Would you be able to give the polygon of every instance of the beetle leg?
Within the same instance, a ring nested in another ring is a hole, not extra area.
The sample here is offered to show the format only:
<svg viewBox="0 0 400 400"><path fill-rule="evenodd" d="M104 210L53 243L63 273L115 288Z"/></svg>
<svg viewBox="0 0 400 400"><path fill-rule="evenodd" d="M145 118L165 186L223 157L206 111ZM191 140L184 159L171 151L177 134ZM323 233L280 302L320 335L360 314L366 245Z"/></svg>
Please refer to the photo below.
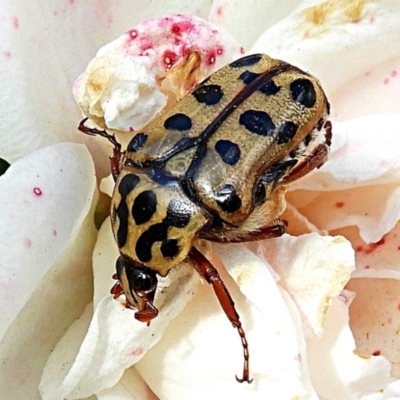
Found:
<svg viewBox="0 0 400 400"><path fill-rule="evenodd" d="M100 130L95 128L88 128L85 124L88 118L84 118L80 123L78 127L79 130L84 133L91 136L100 136L105 138L112 144L113 148L113 155L114 156L110 157L111 171L115 182L122 169L122 164L124 159L125 153L121 151L121 145L116 139L115 135L111 135L104 130Z"/></svg>
<svg viewBox="0 0 400 400"><path fill-rule="evenodd" d="M298 167L294 167L286 177L282 181L283 184L287 184L296 180L307 174L314 169L320 167L324 164L327 159L329 148L326 144L319 144L311 154L307 156L304 160Z"/></svg>
<svg viewBox="0 0 400 400"><path fill-rule="evenodd" d="M242 343L244 358L243 377L239 379L236 375L237 382L245 382L251 383L253 379L249 379L249 356L248 343L238 314L231 296L227 289L218 272L206 258L197 250L193 248L190 254L191 259L194 261L195 267L198 272L208 283L212 285L216 295L226 315L235 328L237 329Z"/></svg>

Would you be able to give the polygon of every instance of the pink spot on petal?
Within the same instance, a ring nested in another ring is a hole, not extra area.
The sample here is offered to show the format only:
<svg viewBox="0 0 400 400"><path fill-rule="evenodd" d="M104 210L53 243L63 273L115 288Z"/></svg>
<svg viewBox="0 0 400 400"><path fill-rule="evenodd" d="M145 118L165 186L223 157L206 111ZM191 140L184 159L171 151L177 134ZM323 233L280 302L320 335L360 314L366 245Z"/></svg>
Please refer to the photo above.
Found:
<svg viewBox="0 0 400 400"><path fill-rule="evenodd" d="M53 229L53 232L52 233L54 237L56 237L58 233L57 234L57 230Z"/></svg>
<svg viewBox="0 0 400 400"><path fill-rule="evenodd" d="M223 8L224 7L220 6L216 8L215 12L218 17L221 17L223 13Z"/></svg>
<svg viewBox="0 0 400 400"><path fill-rule="evenodd" d="M35 187L33 190L33 191L36 196L40 196L42 195L42 191L39 187Z"/></svg>
<svg viewBox="0 0 400 400"><path fill-rule="evenodd" d="M32 241L30 239L26 238L24 238L23 243L26 248L30 248L32 245Z"/></svg>
<svg viewBox="0 0 400 400"><path fill-rule="evenodd" d="M371 266L367 265L363 268L366 269L370 269L370 267Z"/></svg>
<svg viewBox="0 0 400 400"><path fill-rule="evenodd" d="M363 250L363 246L360 245L356 247L355 250L357 252L361 252Z"/></svg>
<svg viewBox="0 0 400 400"><path fill-rule="evenodd" d="M243 54L245 53L245 51L244 47L241 47L240 49L240 53Z"/></svg>
<svg viewBox="0 0 400 400"><path fill-rule="evenodd" d="M183 21L171 25L171 32L176 35L180 36L185 33L187 34L188 33L192 32L194 29L194 27L192 23L188 21Z"/></svg>
<svg viewBox="0 0 400 400"><path fill-rule="evenodd" d="M133 40L137 38L138 34L137 30L133 29L133 30L128 31L128 33L131 39Z"/></svg>
<svg viewBox="0 0 400 400"><path fill-rule="evenodd" d="M19 21L17 17L13 16L11 19L12 24L15 29L19 29Z"/></svg>
<svg viewBox="0 0 400 400"><path fill-rule="evenodd" d="M9 59L10 57L11 59L11 52L9 51L4 51L3 54L5 57Z"/></svg>
<svg viewBox="0 0 400 400"><path fill-rule="evenodd" d="M383 82L386 86L389 82L389 79L387 78L385 78Z"/></svg>
<svg viewBox="0 0 400 400"><path fill-rule="evenodd" d="M375 16L371 16L369 22L372 24L376 22L376 17Z"/></svg>
<svg viewBox="0 0 400 400"><path fill-rule="evenodd" d="M166 50L162 56L162 58L164 66L165 69L169 69L176 63L178 59L178 55L174 52L170 50Z"/></svg>
<svg viewBox="0 0 400 400"><path fill-rule="evenodd" d="M140 356L144 351L145 350L141 347L139 347L135 349L130 353L132 356Z"/></svg>
<svg viewBox="0 0 400 400"><path fill-rule="evenodd" d="M392 70L394 71L391 71L390 76L392 77L396 77L398 73L396 70Z"/></svg>

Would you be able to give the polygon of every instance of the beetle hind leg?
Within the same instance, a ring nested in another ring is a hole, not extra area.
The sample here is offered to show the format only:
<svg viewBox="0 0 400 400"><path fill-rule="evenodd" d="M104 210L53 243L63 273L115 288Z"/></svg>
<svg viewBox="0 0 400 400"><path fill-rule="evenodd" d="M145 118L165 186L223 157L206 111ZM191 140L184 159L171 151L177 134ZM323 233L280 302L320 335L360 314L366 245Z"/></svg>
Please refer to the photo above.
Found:
<svg viewBox="0 0 400 400"><path fill-rule="evenodd" d="M85 124L89 118L84 118L80 123L77 129L87 135L94 136L100 136L105 138L112 144L113 148L113 155L114 156L110 157L111 171L115 182L122 169L122 164L125 156L125 152L121 151L121 144L117 140L115 136L108 133L104 130L100 130L95 128L88 128Z"/></svg>
<svg viewBox="0 0 400 400"><path fill-rule="evenodd" d="M244 330L243 330L239 315L236 310L231 296L220 276L218 272L206 258L197 250L193 248L190 254L190 258L194 261L195 267L198 272L208 283L212 285L215 293L226 315L230 321L237 330L241 339L244 359L243 376L241 379L236 376L237 382L246 382L251 383L252 379L249 378L249 355L248 344Z"/></svg>

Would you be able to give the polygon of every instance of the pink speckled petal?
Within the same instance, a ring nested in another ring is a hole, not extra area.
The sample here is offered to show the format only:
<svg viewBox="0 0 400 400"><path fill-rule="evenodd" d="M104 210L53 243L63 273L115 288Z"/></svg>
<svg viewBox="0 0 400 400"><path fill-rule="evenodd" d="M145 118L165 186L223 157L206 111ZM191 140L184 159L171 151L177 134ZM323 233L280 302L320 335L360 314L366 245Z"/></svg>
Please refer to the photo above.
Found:
<svg viewBox="0 0 400 400"><path fill-rule="evenodd" d="M1 256L0 263L0 320L1 337L0 356L0 398L31 398L36 391L42 368L52 348L72 321L79 316L91 297L92 289L91 255L96 235L93 219L97 193L92 159L85 146L74 144L58 144L37 151L13 164L0 179L0 252Z"/></svg>
<svg viewBox="0 0 400 400"><path fill-rule="evenodd" d="M227 0L213 0L208 20L226 29L248 50L264 31L272 25L290 13L299 2L298 0L283 0L278 2L273 0L254 1L250 4L247 2L234 2Z"/></svg>
<svg viewBox="0 0 400 400"><path fill-rule="evenodd" d="M170 103L174 101L174 95L179 99L194 87L193 86L216 70L243 54L243 47L226 31L200 18L189 15L170 14L159 18L147 20L134 27L100 49L85 71L74 84L74 96L83 113L101 127L107 127L118 131L129 132L139 129L160 113L167 103L166 92L170 97ZM194 54L198 55L194 62L192 57Z"/></svg>
<svg viewBox="0 0 400 400"><path fill-rule="evenodd" d="M106 220L100 231L94 254L95 298L95 310L88 330L82 342L82 335L76 333L74 326L59 343L49 359L44 370L40 387L43 400L80 399L114 386L122 376L125 370L136 363L145 355L147 351L159 341L165 329L192 297L198 283L198 277L189 264L181 264L179 268L171 272L167 278L160 280L156 303L161 315L148 326L134 319L135 310L125 308L122 297L117 301L109 294L117 256L117 249L112 237L110 221ZM144 389L139 385L137 389L139 392ZM130 390L134 391L136 387L134 383Z"/></svg>

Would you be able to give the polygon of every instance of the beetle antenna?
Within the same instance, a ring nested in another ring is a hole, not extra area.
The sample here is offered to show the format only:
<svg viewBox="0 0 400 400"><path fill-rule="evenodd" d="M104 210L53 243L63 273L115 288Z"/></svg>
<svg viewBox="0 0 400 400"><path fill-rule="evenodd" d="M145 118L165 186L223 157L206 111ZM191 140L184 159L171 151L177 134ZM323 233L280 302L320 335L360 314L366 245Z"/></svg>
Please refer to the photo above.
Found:
<svg viewBox="0 0 400 400"><path fill-rule="evenodd" d="M194 261L196 270L208 283L212 285L216 295L226 315L233 325L238 331L242 343L244 360L243 373L243 377L241 378L236 377L237 381L241 383L245 381L250 383L254 380L249 378L249 355L248 344L244 330L243 330L239 315L236 310L231 296L220 276L218 272L209 261L208 259L201 254L198 250L193 247L190 253L190 258Z"/></svg>

